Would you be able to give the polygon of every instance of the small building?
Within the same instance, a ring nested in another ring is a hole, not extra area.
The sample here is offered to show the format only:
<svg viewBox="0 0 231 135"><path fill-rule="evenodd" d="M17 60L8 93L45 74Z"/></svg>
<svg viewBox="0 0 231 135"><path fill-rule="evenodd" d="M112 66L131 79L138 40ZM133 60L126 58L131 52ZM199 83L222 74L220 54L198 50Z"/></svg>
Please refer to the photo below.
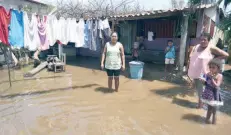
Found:
<svg viewBox="0 0 231 135"><path fill-rule="evenodd" d="M112 23L112 29L117 32L119 36L119 40L124 46L125 50L125 54L131 55L134 42L138 39L142 39L142 45L140 49L140 60L145 61L151 61L157 63L164 63L164 50L167 45L167 40L173 40L174 44L177 49L177 53L178 55L180 45L181 37L182 25L182 21L185 14L194 13L189 18L188 36L186 46L197 44L200 36L202 32L210 33L212 37L215 37L217 29L218 31L217 25L223 15L223 13L217 5L213 4L204 4L206 5L201 5L193 9L187 7L182 9L160 10L148 11L138 14L119 15L113 16L109 18Z"/></svg>
<svg viewBox="0 0 231 135"><path fill-rule="evenodd" d="M25 8L31 12L33 12L41 14L48 14L51 10L52 5L51 4L46 2L43 0L0 0L0 6L2 6L6 8L8 11L10 8L19 9Z"/></svg>
<svg viewBox="0 0 231 135"><path fill-rule="evenodd" d="M49 3L48 3L43 0L0 0L0 6L3 6L6 10L10 10L11 8L19 10L23 9L24 10L28 12L29 13L36 13L40 15L46 15L52 11L54 8L55 10L54 6L53 6ZM5 60L2 50L0 50L0 65L2 62L3 64Z"/></svg>

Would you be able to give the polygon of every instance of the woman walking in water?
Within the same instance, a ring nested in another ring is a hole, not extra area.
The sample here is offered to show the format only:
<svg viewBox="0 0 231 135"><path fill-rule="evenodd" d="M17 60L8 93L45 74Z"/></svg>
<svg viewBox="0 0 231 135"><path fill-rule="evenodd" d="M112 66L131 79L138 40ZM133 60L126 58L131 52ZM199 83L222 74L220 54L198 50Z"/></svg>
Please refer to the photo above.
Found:
<svg viewBox="0 0 231 135"><path fill-rule="evenodd" d="M113 32L111 36L111 42L107 42L104 48L103 55L102 53L101 68L103 69L105 68L107 72L108 78L108 86L111 91L112 87L113 80L115 80L115 91L118 92L119 86L119 80L120 70L125 70L125 58L123 45L119 42L118 41L118 34L115 32ZM105 61L105 66L104 64Z"/></svg>
<svg viewBox="0 0 231 135"><path fill-rule="evenodd" d="M202 106L201 98L203 90L203 85L200 80L200 78L201 74L205 74L209 72L208 63L212 60L214 56L219 59L223 59L229 56L229 54L222 50L218 48L213 46L209 46L209 42L211 38L210 34L209 33L205 33L201 35L201 40L200 44L197 45L190 48L190 52L189 65L188 74L190 78L194 79L195 87L198 93L199 100L198 101L198 108L201 108Z"/></svg>

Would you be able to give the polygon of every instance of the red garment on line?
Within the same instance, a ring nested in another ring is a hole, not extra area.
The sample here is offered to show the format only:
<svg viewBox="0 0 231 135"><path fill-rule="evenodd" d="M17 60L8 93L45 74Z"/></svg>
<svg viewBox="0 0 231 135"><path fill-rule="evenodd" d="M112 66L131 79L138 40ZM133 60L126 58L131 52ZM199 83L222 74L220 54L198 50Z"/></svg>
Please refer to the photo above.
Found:
<svg viewBox="0 0 231 135"><path fill-rule="evenodd" d="M9 11L8 14L4 7L0 6L0 40L1 40L3 44L9 45L8 36L9 38L9 32L8 28L10 21L11 15Z"/></svg>

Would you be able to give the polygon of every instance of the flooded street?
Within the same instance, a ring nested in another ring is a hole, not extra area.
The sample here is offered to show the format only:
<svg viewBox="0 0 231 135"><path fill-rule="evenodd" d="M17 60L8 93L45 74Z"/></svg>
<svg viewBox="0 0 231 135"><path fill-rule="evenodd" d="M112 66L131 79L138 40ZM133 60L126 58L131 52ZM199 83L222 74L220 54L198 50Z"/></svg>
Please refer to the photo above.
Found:
<svg viewBox="0 0 231 135"><path fill-rule="evenodd" d="M228 96L224 106L218 114L218 122L216 126L204 124L206 110L199 110L195 108L197 99L191 90L186 87L166 82L158 81L162 74L159 70L153 70L148 66L145 67L144 79L142 81L132 80L128 78L128 72L122 74L120 84L120 89L118 93L114 92L108 92L107 87L107 77L105 72L97 69L97 62L88 62L95 66L91 68L86 68L92 65L83 64L87 62L80 60L78 65L69 64L65 73L55 73L44 70L32 78L23 79L24 70L16 70L11 72L13 80L12 88L9 88L8 78L8 74L7 70L0 70L0 89L1 93L0 98L0 135L93 135L196 135L230 135L231 115L231 103Z"/></svg>

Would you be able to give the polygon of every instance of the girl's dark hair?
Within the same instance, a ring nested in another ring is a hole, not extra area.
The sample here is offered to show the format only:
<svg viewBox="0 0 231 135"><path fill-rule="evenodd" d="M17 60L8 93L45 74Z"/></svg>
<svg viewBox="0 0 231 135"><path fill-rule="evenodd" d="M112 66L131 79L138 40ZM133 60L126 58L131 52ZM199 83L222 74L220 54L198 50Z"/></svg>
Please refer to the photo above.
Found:
<svg viewBox="0 0 231 135"><path fill-rule="evenodd" d="M169 42L173 43L173 40L167 40L167 43L169 43Z"/></svg>
<svg viewBox="0 0 231 135"><path fill-rule="evenodd" d="M212 59L208 64L209 66L212 65L216 65L220 70L222 65L222 64L220 59L216 58Z"/></svg>

